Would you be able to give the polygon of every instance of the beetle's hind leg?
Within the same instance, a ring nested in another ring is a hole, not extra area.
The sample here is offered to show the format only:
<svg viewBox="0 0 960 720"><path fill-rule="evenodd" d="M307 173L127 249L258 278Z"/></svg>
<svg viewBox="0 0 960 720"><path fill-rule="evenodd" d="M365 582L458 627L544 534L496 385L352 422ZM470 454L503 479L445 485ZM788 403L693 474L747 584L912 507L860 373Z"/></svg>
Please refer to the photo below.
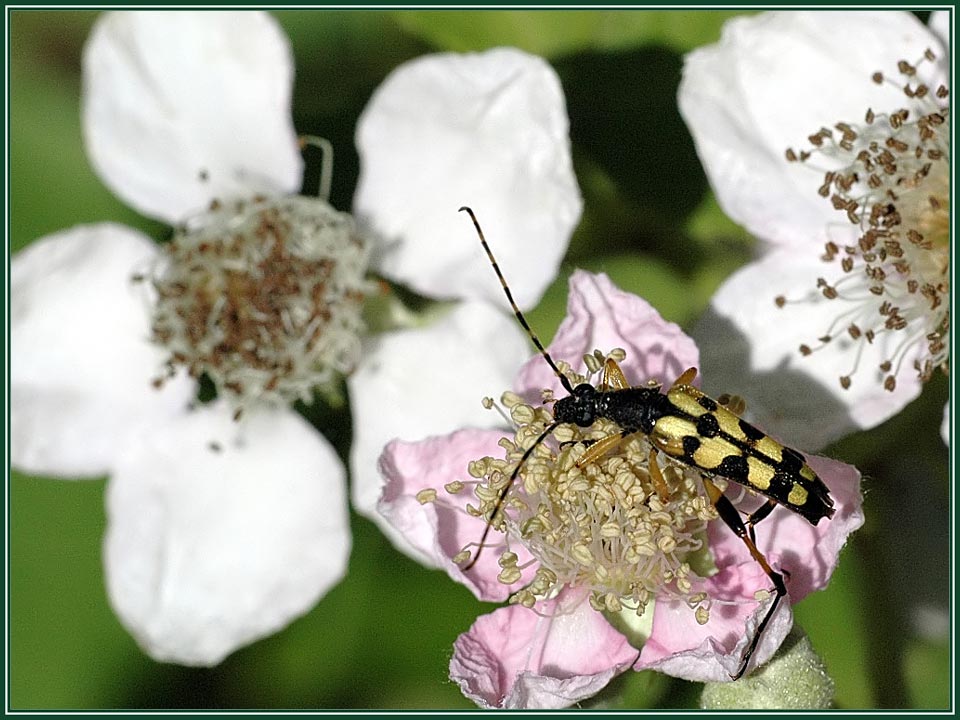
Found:
<svg viewBox="0 0 960 720"><path fill-rule="evenodd" d="M772 569L764 556L756 546L753 537L753 526L773 509L766 509L770 503L765 504L746 521L752 522L749 530L731 501L705 476L703 482L711 502L717 510L721 519L745 544L752 557L760 566L773 583L775 595L772 603L760 622L746 650L736 673L730 677L735 681L743 676L766 628L776 611L781 600L787 593L783 575ZM758 513L762 513L759 519L754 519Z"/></svg>
<svg viewBox="0 0 960 720"><path fill-rule="evenodd" d="M754 529L757 524L768 516L778 504L774 499L767 499L767 501L751 514L747 518L744 522L749 534L751 541L756 542L755 533Z"/></svg>

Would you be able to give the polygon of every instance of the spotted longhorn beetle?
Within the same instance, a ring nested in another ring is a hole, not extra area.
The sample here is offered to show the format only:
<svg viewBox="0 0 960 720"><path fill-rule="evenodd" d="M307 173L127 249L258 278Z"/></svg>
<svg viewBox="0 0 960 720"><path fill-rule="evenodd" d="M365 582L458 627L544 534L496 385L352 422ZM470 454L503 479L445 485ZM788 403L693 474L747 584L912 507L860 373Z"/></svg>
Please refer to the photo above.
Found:
<svg viewBox="0 0 960 720"><path fill-rule="evenodd" d="M607 357L598 386L583 382L574 387L552 359L518 307L472 209L461 207L471 218L484 249L518 320L569 396L555 401L552 421L523 455L498 497L474 557L462 568L467 571L477 561L492 524L522 467L533 452L559 425L567 423L589 428L600 417L617 424L622 430L592 443L575 464L581 467L603 456L632 434L643 432L652 444L649 466L652 482L662 495L669 491L656 458L658 451L702 471L704 487L721 520L742 540L753 558L774 584L774 599L759 624L732 680L742 678L762 635L787 590L782 573L773 570L756 545L754 527L780 504L816 525L836 512L828 489L799 452L775 440L690 384L696 375L696 368L686 369L665 394L657 384L640 387L630 386L616 360ZM733 504L710 479L713 475L726 478L766 497L766 502L744 520Z"/></svg>

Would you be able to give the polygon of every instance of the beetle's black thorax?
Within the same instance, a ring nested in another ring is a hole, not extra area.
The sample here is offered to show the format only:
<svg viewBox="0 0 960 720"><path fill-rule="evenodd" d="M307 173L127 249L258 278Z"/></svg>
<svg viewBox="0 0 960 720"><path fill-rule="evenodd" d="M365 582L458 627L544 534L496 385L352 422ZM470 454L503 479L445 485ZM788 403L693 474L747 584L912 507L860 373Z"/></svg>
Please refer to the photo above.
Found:
<svg viewBox="0 0 960 720"><path fill-rule="evenodd" d="M652 431L656 420L671 411L667 397L656 388L626 388L598 393L598 405L602 410L599 415L612 421L627 431L638 430L648 434Z"/></svg>
<svg viewBox="0 0 960 720"><path fill-rule="evenodd" d="M554 417L558 422L573 423L586 428L600 418L605 418L615 423L627 432L640 431L650 434L657 419L670 412L669 402L666 396L660 393L658 388L630 388L602 391L587 383L576 386L570 395L557 401L554 407Z"/></svg>

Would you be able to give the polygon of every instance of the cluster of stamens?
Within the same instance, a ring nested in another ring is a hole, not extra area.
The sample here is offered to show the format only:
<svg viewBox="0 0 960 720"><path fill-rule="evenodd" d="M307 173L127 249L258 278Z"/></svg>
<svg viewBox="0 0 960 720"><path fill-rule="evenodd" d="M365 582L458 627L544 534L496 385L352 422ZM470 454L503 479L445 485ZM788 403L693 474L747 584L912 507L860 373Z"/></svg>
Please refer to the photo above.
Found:
<svg viewBox="0 0 960 720"><path fill-rule="evenodd" d="M213 202L208 213L178 229L148 279L157 293L152 323L152 340L170 351L163 375L154 382L159 386L182 366L192 377L209 376L219 393L232 397L238 413L250 402L287 403L297 400L312 401L312 391L337 382L340 375L350 371L358 361L368 250L348 214L337 212L323 200L300 196L256 199L227 203Z"/></svg>
<svg viewBox="0 0 960 720"><path fill-rule="evenodd" d="M890 335L887 355L875 370L885 389L894 391L898 373L909 364L925 382L937 368L947 371L949 359L949 243L950 123L947 87L932 88L918 79L918 66L936 60L930 49L916 65L901 60L898 69L906 84L900 88L910 106L883 114L867 109L862 126L839 121L833 129L823 128L808 138L813 148L800 152L788 148L787 161L807 162L812 158L827 160L836 167L825 171L819 192L855 228L856 240L848 244L826 243L822 261L840 265L843 274L832 282L821 276L816 283L816 294L841 305L840 313L816 342L799 346L800 353L807 356L842 336L858 346L853 368L840 376L841 387L849 388L865 344L871 344L884 335ZM893 83L878 72L871 78L876 84ZM775 302L782 307L789 301L780 295Z"/></svg>
<svg viewBox="0 0 960 720"><path fill-rule="evenodd" d="M711 599L691 589L697 577L691 568L692 554L704 549L706 524L718 516L703 491L701 476L696 470L664 458L661 472L664 482L657 482L650 473L650 443L641 432L626 438L617 449L580 467L578 462L591 442L620 432L620 428L603 418L588 428L562 424L530 454L512 485L511 475L526 452L554 420L548 408L529 405L514 393L507 392L500 398L515 428L514 436L502 439L503 457L484 457L470 463L467 471L473 481L448 484L447 491L455 495L471 484L478 504L466 504L466 513L487 520L497 537L480 548L466 546L453 560L463 566L477 552L498 552L501 582L509 586L519 581L528 567L536 566L532 579L509 600L533 609L540 599L553 597L564 587L585 589L593 609L616 614L626 609L642 616L651 598L667 595L684 599L702 624L708 621ZM522 545L534 559L523 565L514 549ZM588 379L574 375L565 363L558 364L575 385Z"/></svg>

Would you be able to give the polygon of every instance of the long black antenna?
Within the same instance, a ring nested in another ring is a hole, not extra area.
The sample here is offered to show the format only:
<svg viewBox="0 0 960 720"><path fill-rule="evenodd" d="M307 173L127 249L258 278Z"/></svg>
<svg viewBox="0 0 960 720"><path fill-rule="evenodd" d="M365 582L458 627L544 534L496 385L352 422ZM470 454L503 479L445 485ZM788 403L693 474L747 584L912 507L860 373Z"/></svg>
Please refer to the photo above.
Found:
<svg viewBox="0 0 960 720"><path fill-rule="evenodd" d="M534 451L558 426L560 422L555 422L547 426L541 434L531 446L527 448L511 475L508 481L499 493L496 502L485 527L476 552L468 563L461 568L465 573L477 562L495 518L500 511L507 495L514 482L519 474L520 470Z"/></svg>
<svg viewBox="0 0 960 720"><path fill-rule="evenodd" d="M515 302L505 278L485 238L480 225L471 207L463 206L458 210L467 212L472 220L478 234L480 241L501 284L508 300L518 320L536 347L559 379L563 387L569 393L573 393L573 388L569 380L560 370L544 347L536 334L532 329L521 311Z"/></svg>

